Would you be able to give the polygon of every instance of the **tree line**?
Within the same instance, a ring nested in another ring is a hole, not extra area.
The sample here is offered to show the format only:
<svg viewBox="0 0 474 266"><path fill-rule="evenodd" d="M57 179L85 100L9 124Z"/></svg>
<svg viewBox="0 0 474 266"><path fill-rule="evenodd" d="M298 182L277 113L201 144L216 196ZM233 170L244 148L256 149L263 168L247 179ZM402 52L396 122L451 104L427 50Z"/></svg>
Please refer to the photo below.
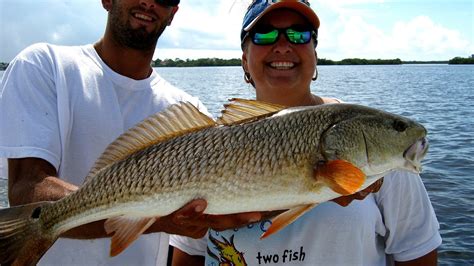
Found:
<svg viewBox="0 0 474 266"><path fill-rule="evenodd" d="M158 59L152 62L152 67L184 67L207 66L241 66L241 59L234 58L234 59L203 58L194 60L190 59L184 60L176 58L175 60L169 59L164 60ZM318 60L318 65L387 65L402 64L402 61L399 59L360 59L358 58L344 59L340 61L335 61L327 59L322 58Z"/></svg>
<svg viewBox="0 0 474 266"><path fill-rule="evenodd" d="M177 58L175 60L169 59L162 60L160 59L154 60L152 63L152 67L189 67L210 66L241 66L241 59L227 59L211 58L189 59L184 60Z"/></svg>
<svg viewBox="0 0 474 266"><path fill-rule="evenodd" d="M466 58L456 57L454 58L450 60L449 59L449 64L474 64L474 57Z"/></svg>
<svg viewBox="0 0 474 266"><path fill-rule="evenodd" d="M403 61L400 59L371 59L349 58L338 61L322 58L318 59L318 65L389 65L412 64L474 64L474 58L468 58L456 57L448 61ZM184 60L178 58L174 59L167 59L163 60L159 59L152 61L152 67L194 67L207 66L211 67L216 66L241 66L241 59L237 58L231 59L207 58L193 59L188 59ZM0 62L0 70L4 70L7 68L8 64Z"/></svg>
<svg viewBox="0 0 474 266"><path fill-rule="evenodd" d="M403 61L399 58L393 59L371 59L349 58L338 61L322 58L318 58L318 65L390 65L413 64L474 64L474 58L466 58L456 57L448 61ZM177 58L175 60L171 59L166 59L164 60L158 59L152 62L152 67L184 67L207 66L241 66L241 59L236 58L232 59L207 58L193 59L188 59L184 60Z"/></svg>
<svg viewBox="0 0 474 266"><path fill-rule="evenodd" d="M8 63L6 63L0 62L0 70L4 70L8 67Z"/></svg>

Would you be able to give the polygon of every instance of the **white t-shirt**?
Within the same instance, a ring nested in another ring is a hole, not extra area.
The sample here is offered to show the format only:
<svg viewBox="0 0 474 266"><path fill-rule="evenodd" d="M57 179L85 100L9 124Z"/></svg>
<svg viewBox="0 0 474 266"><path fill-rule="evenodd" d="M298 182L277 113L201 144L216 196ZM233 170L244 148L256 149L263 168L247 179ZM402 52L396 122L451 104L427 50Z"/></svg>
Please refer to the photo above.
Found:
<svg viewBox="0 0 474 266"><path fill-rule="evenodd" d="M38 44L29 47L23 51L13 60L3 76L0 92L0 157L9 158L35 157L44 159L51 163L58 171L60 178L76 185L81 185L90 168L106 147L110 143L126 130L150 115L180 101L189 101L206 113L208 112L199 100L176 88L164 80L154 71L149 78L142 80L134 80L114 72L99 57L92 45L69 47ZM164 265L167 257L168 239L167 234L150 234L142 236L121 254L113 258L109 258L110 239L78 240L60 238L40 261L40 265Z"/></svg>
<svg viewBox="0 0 474 266"><path fill-rule="evenodd" d="M403 171L397 171L385 176L383 185L378 193L370 194L362 201L356 200L346 207L342 207L333 202L322 203L289 226L264 240L258 238L271 224L271 220L266 220L240 228L221 232L210 230L205 238L197 240L181 236L170 235L170 244L191 255L207 256L205 266L217 265L225 259L223 253L233 254L234 260L242 256L248 265L391 265L394 259L398 261L412 260L428 253L441 245L438 222L425 189L418 175Z"/></svg>

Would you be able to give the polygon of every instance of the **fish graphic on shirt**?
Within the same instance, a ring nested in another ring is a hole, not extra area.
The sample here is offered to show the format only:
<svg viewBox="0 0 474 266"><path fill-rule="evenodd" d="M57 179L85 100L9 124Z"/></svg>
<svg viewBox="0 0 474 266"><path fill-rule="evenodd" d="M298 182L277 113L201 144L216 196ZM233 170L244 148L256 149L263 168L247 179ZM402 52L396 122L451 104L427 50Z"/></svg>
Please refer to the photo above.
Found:
<svg viewBox="0 0 474 266"><path fill-rule="evenodd" d="M209 234L209 239L215 246L219 253L219 255L214 254L207 246L207 253L213 258L219 262L219 266L247 266L243 253L238 250L235 246L234 241L234 235L231 236L229 240L222 236L222 241L220 241Z"/></svg>

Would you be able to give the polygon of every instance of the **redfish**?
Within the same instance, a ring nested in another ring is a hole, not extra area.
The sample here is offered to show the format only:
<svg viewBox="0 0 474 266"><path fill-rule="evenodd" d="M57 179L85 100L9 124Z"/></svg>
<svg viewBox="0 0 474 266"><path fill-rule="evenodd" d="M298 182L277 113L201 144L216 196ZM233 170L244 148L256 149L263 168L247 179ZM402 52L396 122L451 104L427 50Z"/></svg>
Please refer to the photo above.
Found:
<svg viewBox="0 0 474 266"><path fill-rule="evenodd" d="M379 110L352 104L336 104L290 108L250 100L234 99L223 111L217 122L201 113L191 103L180 103L149 117L111 143L92 168L82 188L56 202L41 202L0 210L0 264L34 265L61 234L72 228L88 223L105 219L105 230L112 235L111 256L117 255L142 234L158 217L168 215L194 199L205 199L208 203L205 214L225 214L255 211L288 210L274 218L272 225L262 237L267 237L289 224L319 203L362 190L389 172L398 169L420 172L421 160L427 152L426 130L423 126L409 119Z"/></svg>

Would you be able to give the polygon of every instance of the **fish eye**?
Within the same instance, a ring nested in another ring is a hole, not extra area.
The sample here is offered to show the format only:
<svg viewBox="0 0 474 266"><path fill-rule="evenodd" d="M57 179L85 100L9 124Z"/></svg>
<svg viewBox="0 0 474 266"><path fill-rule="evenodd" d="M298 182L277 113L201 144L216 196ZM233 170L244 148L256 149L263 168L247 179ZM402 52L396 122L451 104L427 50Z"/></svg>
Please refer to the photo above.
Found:
<svg viewBox="0 0 474 266"><path fill-rule="evenodd" d="M393 127L396 131L400 132L404 132L408 127L408 124L405 122L401 120L395 120L393 123Z"/></svg>
<svg viewBox="0 0 474 266"><path fill-rule="evenodd" d="M34 209L33 214L32 212L31 218L36 219L38 219L40 216L42 210L41 207L36 207L38 208Z"/></svg>

